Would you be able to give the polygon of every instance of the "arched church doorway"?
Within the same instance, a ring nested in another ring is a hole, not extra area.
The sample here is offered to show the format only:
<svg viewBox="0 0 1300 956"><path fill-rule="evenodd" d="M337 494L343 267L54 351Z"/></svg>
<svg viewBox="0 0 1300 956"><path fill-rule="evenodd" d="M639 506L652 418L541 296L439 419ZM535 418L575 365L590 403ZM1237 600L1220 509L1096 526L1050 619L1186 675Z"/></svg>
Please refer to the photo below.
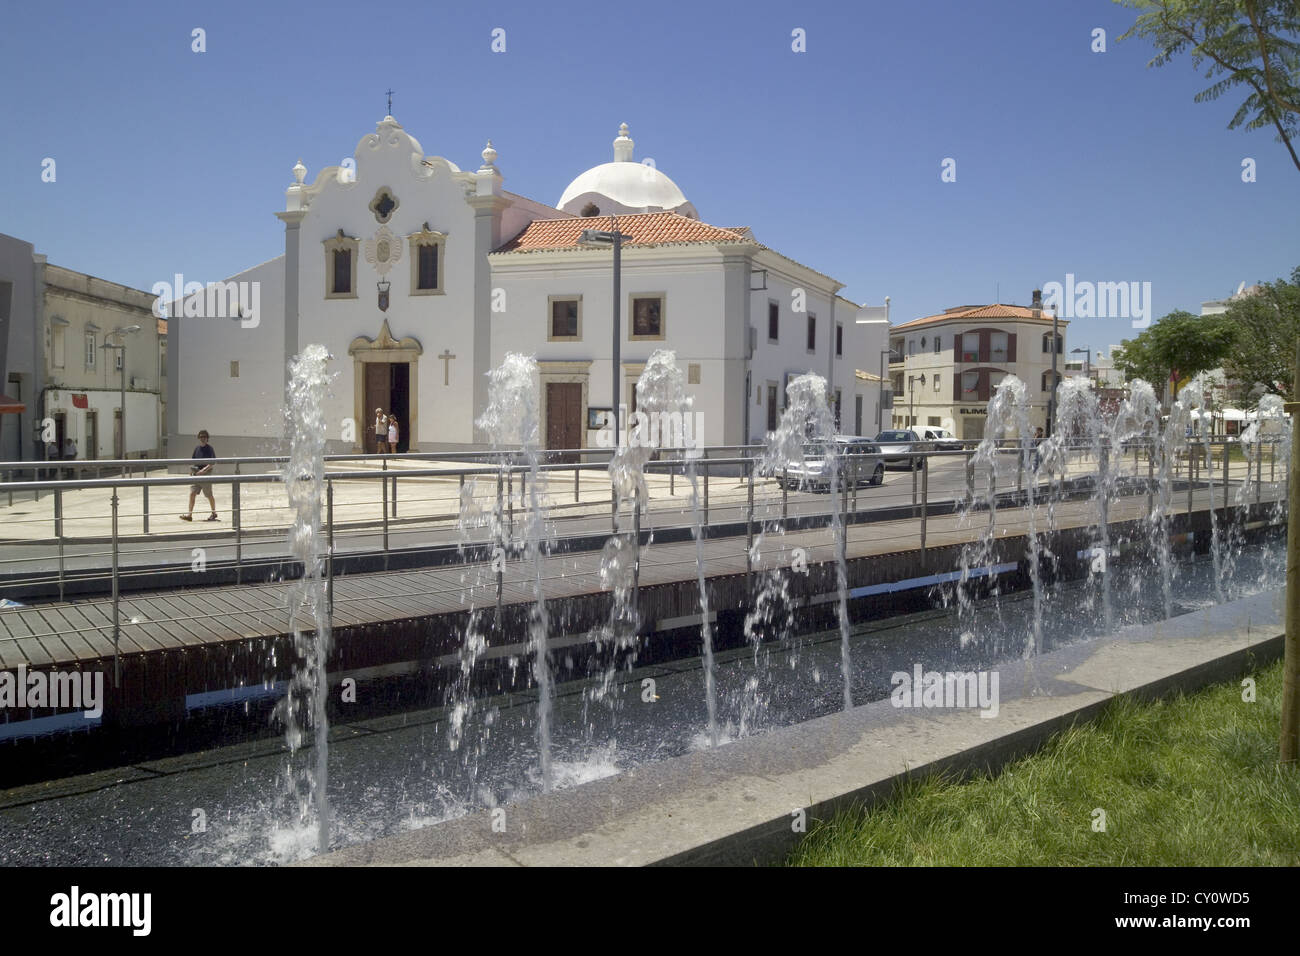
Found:
<svg viewBox="0 0 1300 956"><path fill-rule="evenodd" d="M398 419L398 451L419 450L418 363L423 348L415 338L394 339L385 318L375 339L362 336L354 339L348 350L354 361L354 409L358 449L370 453L388 450L379 448L374 428L375 410L380 409Z"/></svg>

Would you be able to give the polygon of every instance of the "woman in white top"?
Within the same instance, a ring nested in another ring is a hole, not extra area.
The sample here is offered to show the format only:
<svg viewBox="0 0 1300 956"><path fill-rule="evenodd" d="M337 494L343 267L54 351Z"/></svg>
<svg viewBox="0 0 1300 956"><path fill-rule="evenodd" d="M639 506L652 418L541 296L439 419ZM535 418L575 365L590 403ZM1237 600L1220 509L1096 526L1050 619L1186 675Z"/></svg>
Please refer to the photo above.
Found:
<svg viewBox="0 0 1300 956"><path fill-rule="evenodd" d="M388 418L387 437L390 453L397 453L399 437L397 417L391 414Z"/></svg>

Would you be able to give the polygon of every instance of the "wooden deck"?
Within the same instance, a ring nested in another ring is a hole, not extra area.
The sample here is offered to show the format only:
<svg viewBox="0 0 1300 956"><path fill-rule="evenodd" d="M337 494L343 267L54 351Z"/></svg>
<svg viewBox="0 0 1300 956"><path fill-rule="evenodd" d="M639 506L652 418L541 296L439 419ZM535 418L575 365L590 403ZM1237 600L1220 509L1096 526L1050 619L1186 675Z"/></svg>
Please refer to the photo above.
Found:
<svg viewBox="0 0 1300 956"><path fill-rule="evenodd" d="M134 595L120 599L120 656L150 655L282 637L292 632L288 605L293 582L264 585L227 586ZM472 607L496 607L496 578L485 564L335 577L332 623L336 631L449 615L464 616ZM0 611L0 669L97 666L114 657L112 601L103 598ZM667 586L695 595L696 547L694 540L642 546L639 587L650 594ZM543 592L548 602L605 595L599 575L600 552L552 555L543 559ZM919 519L849 525L846 552L849 561L921 550ZM792 548L805 548L808 565L828 565L835 557L830 528L785 533L768 533L761 542L761 555L753 570L790 566ZM954 570L953 549L976 538L987 526L987 513L975 512L964 526L957 516L928 518L925 544L935 561L921 564L932 573ZM747 570L745 537L706 539L702 545L706 580L743 577ZM531 562L518 555L507 562L501 604L514 607L535 601ZM1052 523L1057 531L1086 529L1096 521L1091 502L1057 502ZM1175 494L1172 515L1188 527L1209 525L1210 489L1196 489L1189 517L1186 493ZM1110 520L1133 533L1148 512L1145 495L1112 502ZM996 536L1000 539L1019 537L1028 531L1028 511L1018 507L997 512ZM1039 533L1049 523L1046 505L1034 512Z"/></svg>

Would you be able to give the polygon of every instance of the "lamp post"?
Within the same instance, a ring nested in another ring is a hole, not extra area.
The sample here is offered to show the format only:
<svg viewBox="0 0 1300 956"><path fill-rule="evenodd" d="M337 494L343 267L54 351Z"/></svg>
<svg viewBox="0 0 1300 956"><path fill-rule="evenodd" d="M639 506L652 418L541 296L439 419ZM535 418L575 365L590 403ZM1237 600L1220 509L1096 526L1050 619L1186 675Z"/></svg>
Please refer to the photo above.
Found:
<svg viewBox="0 0 1300 956"><path fill-rule="evenodd" d="M617 230L617 222L615 217L613 230L605 231L589 229L582 230L578 244L599 247L612 246L613 256L612 362L611 375L611 386L612 400L611 413L615 440L617 444L619 433L620 364L621 342L620 330L621 320L621 247L624 240L632 237Z"/></svg>
<svg viewBox="0 0 1300 956"><path fill-rule="evenodd" d="M126 371L125 352L125 340L115 345L107 340L114 336L122 336L139 332L142 326L136 325L124 327L118 327L106 335L104 344L100 347L105 350L113 349L118 351L120 358L120 400L119 411L120 453L123 460L127 458L127 443L125 393L125 375Z"/></svg>
<svg viewBox="0 0 1300 956"><path fill-rule="evenodd" d="M1058 317L1057 309L1053 305L1052 314L1051 367L1051 379L1047 412L1047 417L1045 437L1051 437L1053 433L1053 424L1055 415L1057 384L1057 356L1060 349Z"/></svg>
<svg viewBox="0 0 1300 956"><path fill-rule="evenodd" d="M1091 378L1091 348L1075 348L1071 350L1071 354L1075 354L1086 353L1084 374L1086 378Z"/></svg>

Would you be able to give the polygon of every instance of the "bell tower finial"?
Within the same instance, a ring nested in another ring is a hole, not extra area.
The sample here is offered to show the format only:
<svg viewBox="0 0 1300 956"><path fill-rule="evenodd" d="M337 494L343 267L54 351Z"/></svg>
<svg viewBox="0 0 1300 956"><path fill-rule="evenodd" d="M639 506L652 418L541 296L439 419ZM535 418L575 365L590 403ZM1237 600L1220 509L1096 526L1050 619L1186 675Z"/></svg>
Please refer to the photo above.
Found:
<svg viewBox="0 0 1300 956"><path fill-rule="evenodd" d="M615 162L633 162L634 141L629 137L629 129L627 123L621 123L619 130L619 135L613 142Z"/></svg>

